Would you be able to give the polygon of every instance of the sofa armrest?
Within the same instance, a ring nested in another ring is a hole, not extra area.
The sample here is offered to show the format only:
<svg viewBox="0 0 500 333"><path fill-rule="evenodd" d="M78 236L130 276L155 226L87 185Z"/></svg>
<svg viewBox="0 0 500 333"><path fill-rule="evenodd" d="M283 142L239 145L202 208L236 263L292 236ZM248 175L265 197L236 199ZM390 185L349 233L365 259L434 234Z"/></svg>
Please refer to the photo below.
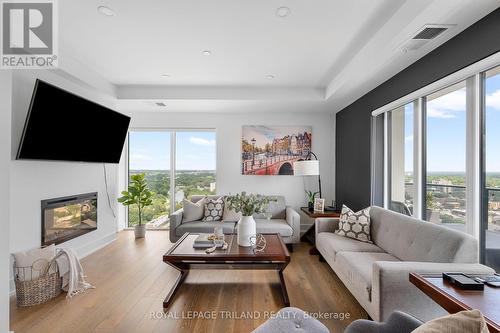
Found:
<svg viewBox="0 0 500 333"><path fill-rule="evenodd" d="M359 319L351 323L346 329L343 333L365 333L369 332L386 333L409 333L411 332L423 324L420 320L408 314L398 311L396 311L391 314L386 322L377 322L363 319Z"/></svg>
<svg viewBox="0 0 500 333"><path fill-rule="evenodd" d="M176 230L179 225L181 224L183 216L183 209L179 209L170 215L169 218L170 223L169 228L169 234L170 240L172 243L176 242L179 238L176 234Z"/></svg>
<svg viewBox="0 0 500 333"><path fill-rule="evenodd" d="M300 241L300 216L292 207L288 206L286 208L286 222L291 226L293 230L292 239L292 243L299 243Z"/></svg>
<svg viewBox="0 0 500 333"><path fill-rule="evenodd" d="M316 218L315 221L315 235L317 240L318 233L325 232L329 232L333 233L338 227L339 223L339 219L337 218Z"/></svg>
<svg viewBox="0 0 500 333"><path fill-rule="evenodd" d="M373 320L382 321L386 320L393 311L398 310L413 314L421 320L426 321L447 313L441 308L430 298L421 291L409 281L409 275L411 272L422 273L435 273L440 274L447 271L459 271L468 274L493 274L494 270L486 266L479 264L457 263L408 262L398 262L378 261L373 264L372 287L372 303L377 307L375 310L376 316Z"/></svg>

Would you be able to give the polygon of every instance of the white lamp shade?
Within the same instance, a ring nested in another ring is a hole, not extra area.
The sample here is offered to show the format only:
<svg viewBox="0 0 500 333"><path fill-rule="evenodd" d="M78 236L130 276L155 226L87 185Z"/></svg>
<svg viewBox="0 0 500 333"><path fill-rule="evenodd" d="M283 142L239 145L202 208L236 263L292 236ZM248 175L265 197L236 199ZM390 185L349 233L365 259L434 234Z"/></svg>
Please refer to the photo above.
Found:
<svg viewBox="0 0 500 333"><path fill-rule="evenodd" d="M295 176L315 176L319 175L319 161L317 160L305 160L301 161L295 161L293 167Z"/></svg>

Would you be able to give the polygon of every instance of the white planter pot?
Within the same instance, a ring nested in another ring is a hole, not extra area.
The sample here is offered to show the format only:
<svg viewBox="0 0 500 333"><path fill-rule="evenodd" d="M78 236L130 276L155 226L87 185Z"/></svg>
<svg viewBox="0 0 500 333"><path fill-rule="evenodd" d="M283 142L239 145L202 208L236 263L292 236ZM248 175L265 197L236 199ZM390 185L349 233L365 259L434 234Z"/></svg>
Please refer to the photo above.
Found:
<svg viewBox="0 0 500 333"><path fill-rule="evenodd" d="M143 238L145 237L146 229L146 225L142 224L144 225L136 225L134 229L135 236L136 240L138 238Z"/></svg>
<svg viewBox="0 0 500 333"><path fill-rule="evenodd" d="M242 216L237 225L237 242L239 246L247 247L251 246L250 239L251 237L256 235L256 224L253 216Z"/></svg>

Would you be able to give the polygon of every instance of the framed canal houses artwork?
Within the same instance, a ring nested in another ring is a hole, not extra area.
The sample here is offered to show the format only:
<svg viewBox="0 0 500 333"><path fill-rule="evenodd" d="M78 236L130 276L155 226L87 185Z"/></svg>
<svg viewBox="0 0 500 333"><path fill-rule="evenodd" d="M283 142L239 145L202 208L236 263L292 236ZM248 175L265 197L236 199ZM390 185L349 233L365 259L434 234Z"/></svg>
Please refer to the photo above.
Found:
<svg viewBox="0 0 500 333"><path fill-rule="evenodd" d="M242 147L241 170L243 175L293 175L293 163L298 160L305 159L308 155L311 149L312 137L312 128L309 126L243 126L242 131Z"/></svg>

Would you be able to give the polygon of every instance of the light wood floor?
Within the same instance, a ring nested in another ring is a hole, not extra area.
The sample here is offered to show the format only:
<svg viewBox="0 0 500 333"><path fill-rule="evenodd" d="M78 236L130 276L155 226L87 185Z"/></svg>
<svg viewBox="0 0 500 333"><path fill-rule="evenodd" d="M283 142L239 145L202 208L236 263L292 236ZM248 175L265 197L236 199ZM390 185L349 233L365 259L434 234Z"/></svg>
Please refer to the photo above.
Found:
<svg viewBox="0 0 500 333"><path fill-rule="evenodd" d="M199 270L190 272L185 283L180 289L173 304L167 313L172 318L158 317L162 312L162 301L179 273L162 262L162 255L171 245L168 239L168 232L158 231L149 232L146 239L134 240L133 232L125 231L118 234L118 238L115 242L85 258L82 262L89 281L98 288L67 301L64 294L42 305L24 309L16 308L15 298L11 298L11 329L17 332L57 333L102 332L249 332L266 320L266 312L278 311L283 306L276 271L209 271ZM350 294L326 263L320 263L317 256L308 255L309 245L302 243L296 247L289 265L284 272L291 305L313 313L321 312L332 313L349 313L349 320L321 320L333 333L340 332L354 319L367 318L367 314ZM194 311L214 311L217 319L189 318L195 315ZM248 312L256 318L244 319ZM240 319L226 319L235 315Z"/></svg>

